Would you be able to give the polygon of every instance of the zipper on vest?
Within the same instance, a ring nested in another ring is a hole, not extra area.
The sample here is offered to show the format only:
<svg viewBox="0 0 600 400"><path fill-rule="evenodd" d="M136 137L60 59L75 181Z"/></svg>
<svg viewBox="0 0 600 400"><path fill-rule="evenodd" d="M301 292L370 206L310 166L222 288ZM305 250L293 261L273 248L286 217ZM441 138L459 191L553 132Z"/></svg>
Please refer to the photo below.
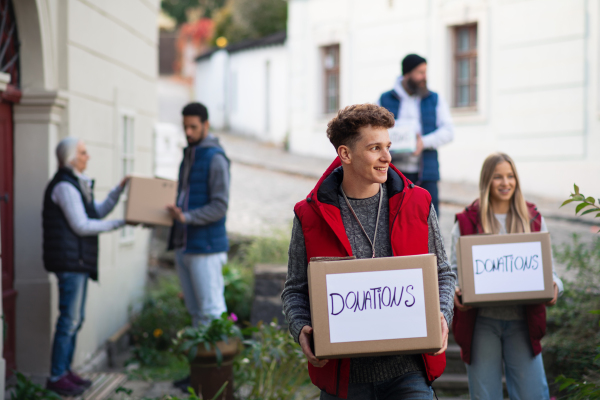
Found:
<svg viewBox="0 0 600 400"><path fill-rule="evenodd" d="M390 239L391 241L393 227L398 216L404 200L405 193L403 190L401 201L400 199L400 204L392 222L392 224L390 227ZM394 255L395 257L395 254Z"/></svg>
<svg viewBox="0 0 600 400"><path fill-rule="evenodd" d="M192 149L190 166L187 179L187 183L185 192L184 197L184 201L182 205L182 211L187 211L189 207L190 185L190 179L191 171L195 162L196 149ZM183 226L183 246L184 252L187 251L188 228L186 224L182 224Z"/></svg>
<svg viewBox="0 0 600 400"><path fill-rule="evenodd" d="M339 392L340 380L342 359L338 360L337 372L337 376L336 393L335 397L339 397Z"/></svg>

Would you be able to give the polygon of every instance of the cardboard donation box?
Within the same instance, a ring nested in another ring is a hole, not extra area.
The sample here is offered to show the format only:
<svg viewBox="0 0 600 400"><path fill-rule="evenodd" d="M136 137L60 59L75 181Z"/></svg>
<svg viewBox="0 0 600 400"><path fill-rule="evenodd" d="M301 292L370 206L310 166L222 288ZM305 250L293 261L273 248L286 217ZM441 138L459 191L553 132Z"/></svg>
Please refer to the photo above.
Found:
<svg viewBox="0 0 600 400"><path fill-rule="evenodd" d="M138 177L132 177L129 183L129 189L126 207L125 220L132 223L142 223L150 225L157 225L170 226L174 223L166 209L166 205L175 203L177 194L177 182L169 180L152 178Z"/></svg>
<svg viewBox="0 0 600 400"><path fill-rule="evenodd" d="M551 300L554 294L552 270L551 245L549 233L538 233L495 235L475 235L461 236L457 244L457 258L459 282L462 292L462 302L466 305L493 305L539 303Z"/></svg>
<svg viewBox="0 0 600 400"><path fill-rule="evenodd" d="M324 359L398 354L430 353L439 351L442 345L437 266L436 256L431 254L415 256L366 259L324 260L312 259L308 267L309 291L315 355Z"/></svg>

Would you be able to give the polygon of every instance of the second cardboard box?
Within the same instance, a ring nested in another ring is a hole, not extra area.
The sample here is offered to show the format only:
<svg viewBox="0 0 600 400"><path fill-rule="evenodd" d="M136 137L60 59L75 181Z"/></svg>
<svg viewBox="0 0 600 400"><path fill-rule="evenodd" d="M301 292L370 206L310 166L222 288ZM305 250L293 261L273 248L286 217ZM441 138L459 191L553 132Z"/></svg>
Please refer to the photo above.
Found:
<svg viewBox="0 0 600 400"><path fill-rule="evenodd" d="M532 233L493 235L475 235L461 236L456 246L459 284L462 291L462 301L464 305L480 306L537 303L541 303L551 300L554 294L550 235L546 233Z"/></svg>

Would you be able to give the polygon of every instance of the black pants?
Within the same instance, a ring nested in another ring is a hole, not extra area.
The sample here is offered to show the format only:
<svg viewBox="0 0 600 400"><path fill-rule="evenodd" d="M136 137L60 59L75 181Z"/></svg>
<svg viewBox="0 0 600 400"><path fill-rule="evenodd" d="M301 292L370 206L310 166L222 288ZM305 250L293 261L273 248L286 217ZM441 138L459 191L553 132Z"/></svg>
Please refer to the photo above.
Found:
<svg viewBox="0 0 600 400"><path fill-rule="evenodd" d="M429 192L432 198L432 203L436 212L439 218L439 205L438 190L438 186L437 181L423 181L418 185ZM418 180L418 173L403 173L405 177L415 184L417 184Z"/></svg>

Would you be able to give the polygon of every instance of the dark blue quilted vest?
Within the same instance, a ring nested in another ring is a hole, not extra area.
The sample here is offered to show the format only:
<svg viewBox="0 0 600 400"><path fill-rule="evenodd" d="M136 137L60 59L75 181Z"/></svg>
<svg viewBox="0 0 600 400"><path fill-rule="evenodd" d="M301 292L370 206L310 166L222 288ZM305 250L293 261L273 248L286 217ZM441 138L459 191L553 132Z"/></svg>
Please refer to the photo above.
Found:
<svg viewBox="0 0 600 400"><path fill-rule="evenodd" d="M188 184L188 192L185 197L184 211L196 209L208 204L210 199L209 184L209 171L212 158L217 154L225 155L224 151L218 147L197 147L194 153ZM229 250L229 242L225 226L226 220L226 216L220 220L207 225L199 226L186 224L184 227L185 252L195 254L207 254L212 253L225 252ZM183 162L180 168L179 180L178 199L181 192Z"/></svg>
<svg viewBox="0 0 600 400"><path fill-rule="evenodd" d="M61 167L47 187L44 196L43 213L43 257L45 269L50 272L85 272L90 274L90 278L97 281L98 275L98 236L92 236L80 237L71 229L60 207L53 202L51 198L54 187L61 182L70 182L80 193L88 218L98 218L94 203L93 196L91 202L87 202L80 188L78 179L70 169Z"/></svg>
<svg viewBox="0 0 600 400"><path fill-rule="evenodd" d="M436 110L438 102L438 94L430 91L429 95L421 100L420 105L422 134L425 135L429 134L437 129L437 115ZM429 149L423 151L422 156L422 166L420 170L419 175L421 181L438 181L440 178L438 156L437 150ZM393 114L395 119L398 119L401 104L399 95L393 90L381 94L380 105L385 108Z"/></svg>

